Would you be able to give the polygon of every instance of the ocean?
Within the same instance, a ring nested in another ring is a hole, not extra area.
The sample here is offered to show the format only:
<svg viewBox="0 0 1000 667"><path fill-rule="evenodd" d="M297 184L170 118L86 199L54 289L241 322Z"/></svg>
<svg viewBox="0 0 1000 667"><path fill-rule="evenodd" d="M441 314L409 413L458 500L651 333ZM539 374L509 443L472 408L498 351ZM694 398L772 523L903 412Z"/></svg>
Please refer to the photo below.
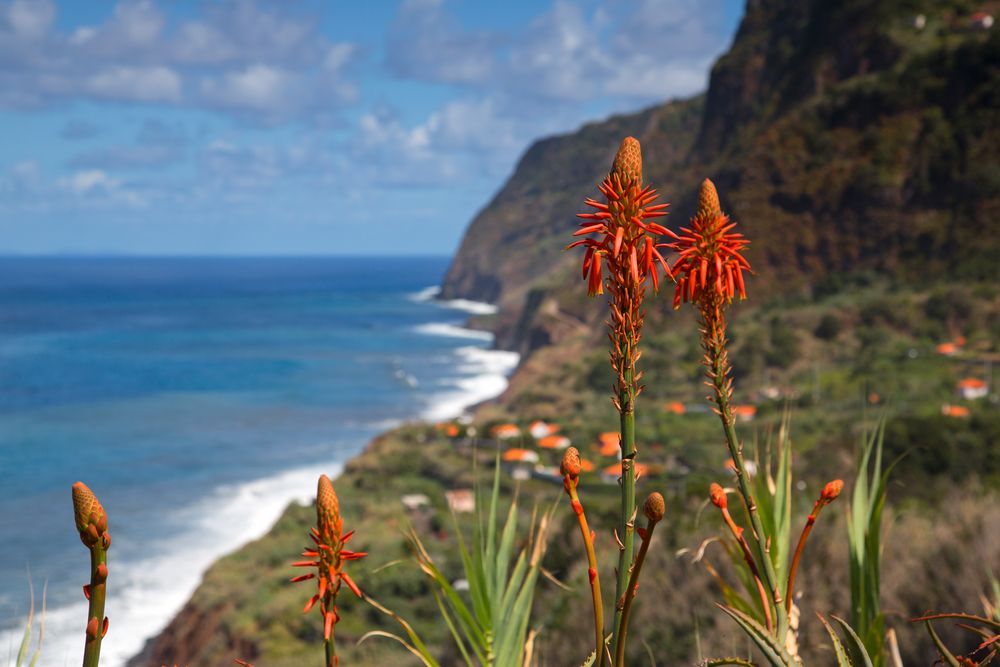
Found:
<svg viewBox="0 0 1000 667"><path fill-rule="evenodd" d="M289 501L310 502L318 473L334 474L376 434L407 419L446 419L502 391L518 356L493 349L491 335L462 327L471 312L491 312L489 304L432 300L447 265L447 258L0 258L0 513L5 541L0 557L0 663L13 664L27 614L29 569L38 604L47 581L46 637L41 667L79 664L87 609L80 589L88 578L88 556L74 529L70 491L73 481L85 480L108 510L111 536L109 599L110 632L101 654L104 666L120 667L172 618L196 587L204 570L218 557L265 533Z"/></svg>

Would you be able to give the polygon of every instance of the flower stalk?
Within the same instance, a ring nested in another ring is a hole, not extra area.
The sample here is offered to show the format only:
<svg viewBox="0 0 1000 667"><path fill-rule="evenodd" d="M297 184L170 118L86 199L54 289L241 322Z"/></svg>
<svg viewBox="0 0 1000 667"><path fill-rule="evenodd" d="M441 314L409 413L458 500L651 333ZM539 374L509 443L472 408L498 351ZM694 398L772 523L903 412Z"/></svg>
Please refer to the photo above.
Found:
<svg viewBox="0 0 1000 667"><path fill-rule="evenodd" d="M76 482L72 487L75 524L82 542L90 552L90 583L83 587L84 596L89 600L83 667L98 667L100 659L101 643L109 628L109 619L104 615L107 587L108 570L107 563L107 551L111 543L106 512L92 491L82 482Z"/></svg>
<svg viewBox="0 0 1000 667"><path fill-rule="evenodd" d="M759 572L748 544L743 534L745 530L736 524L728 510L728 504L725 490L718 483L713 483L710 487L710 500L720 511L726 524L740 548L745 562L754 579L765 618L766 626L770 632L774 629L769 598L761 580Z"/></svg>
<svg viewBox="0 0 1000 667"><path fill-rule="evenodd" d="M578 450L574 447L569 447L565 452L560 469L563 476L564 486L579 524L588 560L588 576L592 594L595 640L595 665L601 667L605 665L603 606L597 558L594 546L594 533L589 527L583 506L578 496L577 487L582 466Z"/></svg>
<svg viewBox="0 0 1000 667"><path fill-rule="evenodd" d="M842 480L837 479L827 483L824 487L811 512L807 519L793 556L790 568L786 590L786 610L790 615L794 593L794 584L799 563L808 537L823 507L834 501L842 491L844 484Z"/></svg>
<svg viewBox="0 0 1000 667"><path fill-rule="evenodd" d="M339 618L336 601L342 584L346 585L358 598L363 597L360 589L343 569L346 562L362 558L368 554L361 552L353 552L343 548L353 536L353 531L344 534L338 499L331 481L326 475L321 475L318 482L316 506L317 516L317 527L310 530L310 536L315 548L306 548L301 555L309 560L295 562L291 566L316 568L316 573L309 573L292 578L291 582L296 582L317 579L318 592L312 596L306 604L303 611L307 614L318 602L324 625L325 667L336 667L339 663L335 643L335 626Z"/></svg>
<svg viewBox="0 0 1000 667"><path fill-rule="evenodd" d="M640 144L634 137L626 137L619 148L610 173L599 186L605 201L584 200L595 212L578 214L583 221L574 236L586 236L566 247L586 247L582 269L591 297L609 291L611 315L608 321L611 365L617 377L612 400L620 416L620 442L622 463L621 486L621 507L617 537L620 551L616 583L616 605L613 644L617 644L617 635L633 559L636 508L635 495L637 449L635 441L635 402L643 388L640 382L642 375L636 367L644 318L643 304L647 282L651 281L655 291L659 286L657 261L669 277L670 269L658 249L656 239L668 231L650 219L666 215L667 204L652 204L659 197L652 186L642 186L642 158ZM607 277L602 271L607 265Z"/></svg>
<svg viewBox="0 0 1000 667"><path fill-rule="evenodd" d="M728 448L736 470L737 484L748 514L754 539L756 560L777 615L777 636L782 642L789 628L788 615L774 565L769 555L768 539L751 492L742 446L735 431L735 421L731 407L733 387L728 358L725 309L737 295L742 299L747 297L743 272L751 272L751 266L741 253L749 243L741 233L733 232L735 225L721 210L717 191L711 180L705 179L699 192L698 209L689 227L682 227L680 235L667 230L667 235L675 240L663 245L679 254L671 270L676 278L674 307L679 309L681 302L690 302L698 308L700 315L701 335L708 386L713 390L712 400L722 423Z"/></svg>
<svg viewBox="0 0 1000 667"><path fill-rule="evenodd" d="M637 594L638 582L655 526L662 520L665 513L665 502L663 496L657 492L653 492L648 496L644 506L644 514L647 520L646 529L637 529L641 542L634 566L632 567L620 618L615 649L614 667L624 667L624 654L631 611L634 600Z"/></svg>

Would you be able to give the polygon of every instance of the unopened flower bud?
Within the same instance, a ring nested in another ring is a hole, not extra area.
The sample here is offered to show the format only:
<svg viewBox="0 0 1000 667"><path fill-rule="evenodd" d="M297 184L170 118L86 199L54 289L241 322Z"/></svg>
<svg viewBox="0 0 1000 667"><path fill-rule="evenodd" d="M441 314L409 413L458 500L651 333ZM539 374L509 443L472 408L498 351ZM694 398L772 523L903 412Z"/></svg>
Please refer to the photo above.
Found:
<svg viewBox="0 0 1000 667"><path fill-rule="evenodd" d="M727 509L727 500L726 493L720 485L716 483L712 483L709 490L711 502L717 507L721 509Z"/></svg>
<svg viewBox="0 0 1000 667"><path fill-rule="evenodd" d="M665 511L665 502L663 496L658 492L652 492L647 498L644 507L644 514L651 523L659 522L664 517Z"/></svg>
<svg viewBox="0 0 1000 667"><path fill-rule="evenodd" d="M629 136L624 139L616 155L612 170L612 175L617 175L623 185L633 181L639 185L642 180L642 160L640 142L633 137Z"/></svg>
<svg viewBox="0 0 1000 667"><path fill-rule="evenodd" d="M716 188L714 184L711 180L706 178L702 183L699 191L697 216L715 216L721 214L721 209L720 202Z"/></svg>
<svg viewBox="0 0 1000 667"><path fill-rule="evenodd" d="M821 494L821 501L827 503L831 502L838 497L842 490L844 485L843 481L839 479L828 482L825 486Z"/></svg>
<svg viewBox="0 0 1000 667"><path fill-rule="evenodd" d="M72 487L72 496L74 508L74 516L75 524L85 544L89 547L97 543L99 537L107 530L107 516L101 504L91 490L82 482L77 481Z"/></svg>
<svg viewBox="0 0 1000 667"><path fill-rule="evenodd" d="M561 474L565 477L569 477L573 479L577 478L581 471L582 465L578 450L571 446L565 451L560 468Z"/></svg>
<svg viewBox="0 0 1000 667"><path fill-rule="evenodd" d="M318 481L316 506L317 514L317 525L323 533L330 532L334 538L339 540L342 527L339 509L339 501L331 481L326 475L321 475Z"/></svg>

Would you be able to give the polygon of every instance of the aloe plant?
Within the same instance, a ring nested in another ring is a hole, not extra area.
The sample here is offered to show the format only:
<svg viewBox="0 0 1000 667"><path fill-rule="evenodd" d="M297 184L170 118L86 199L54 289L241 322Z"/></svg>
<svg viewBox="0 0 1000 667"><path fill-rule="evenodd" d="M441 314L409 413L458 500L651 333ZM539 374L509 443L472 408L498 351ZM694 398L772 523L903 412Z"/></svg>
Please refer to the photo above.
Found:
<svg viewBox="0 0 1000 667"><path fill-rule="evenodd" d="M865 434L857 471L857 477L847 515L850 566L851 626L857 630L875 666L880 667L885 664L885 620L880 603L880 583L882 518L887 496L887 483L893 464L883 468L883 450L885 423L884 416L871 431Z"/></svg>
<svg viewBox="0 0 1000 667"><path fill-rule="evenodd" d="M456 523L456 530L465 577L469 585L468 597L462 596L443 573L415 531L410 529L407 536L414 552L417 565L433 585L433 592L442 619L448 628L465 664L470 667L521 667L532 647L533 633L529 633L529 620L542 559L546 549L551 510L534 517L524 547L515 552L515 544L525 537L518 535L518 505L516 497L512 500L502 527L499 522L500 465L498 456L489 503L485 515L478 515L470 544L466 542ZM433 657L420 637L404 619L366 596L367 601L380 611L394 618L404 629L406 637L379 631L367 633L361 641L371 637L386 637L397 641L428 667L438 667L439 663Z"/></svg>

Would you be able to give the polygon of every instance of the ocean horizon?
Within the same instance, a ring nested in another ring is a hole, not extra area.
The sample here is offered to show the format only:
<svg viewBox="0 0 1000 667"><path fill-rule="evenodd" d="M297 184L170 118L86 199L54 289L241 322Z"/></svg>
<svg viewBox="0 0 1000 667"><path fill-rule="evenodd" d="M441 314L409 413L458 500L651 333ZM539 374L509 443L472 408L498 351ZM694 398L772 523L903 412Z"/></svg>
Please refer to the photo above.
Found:
<svg viewBox="0 0 1000 667"><path fill-rule="evenodd" d="M116 641L106 645L102 658L109 667L120 667L169 621L193 592L206 568L220 556L265 533L289 502L310 502L318 473L334 474L376 434L409 419L448 419L501 392L518 356L492 349L492 335L463 327L470 313L491 313L490 304L434 300L448 257L212 256L0 256L0 467L9 483L0 488L0 508L11 537L0 567L0 656L15 656L27 611L29 567L39 607L43 582L48 582L46 634L41 666L78 663L86 612L81 587L87 576L87 555L74 530L69 487L80 478L93 488L108 510L112 537L108 614Z"/></svg>

